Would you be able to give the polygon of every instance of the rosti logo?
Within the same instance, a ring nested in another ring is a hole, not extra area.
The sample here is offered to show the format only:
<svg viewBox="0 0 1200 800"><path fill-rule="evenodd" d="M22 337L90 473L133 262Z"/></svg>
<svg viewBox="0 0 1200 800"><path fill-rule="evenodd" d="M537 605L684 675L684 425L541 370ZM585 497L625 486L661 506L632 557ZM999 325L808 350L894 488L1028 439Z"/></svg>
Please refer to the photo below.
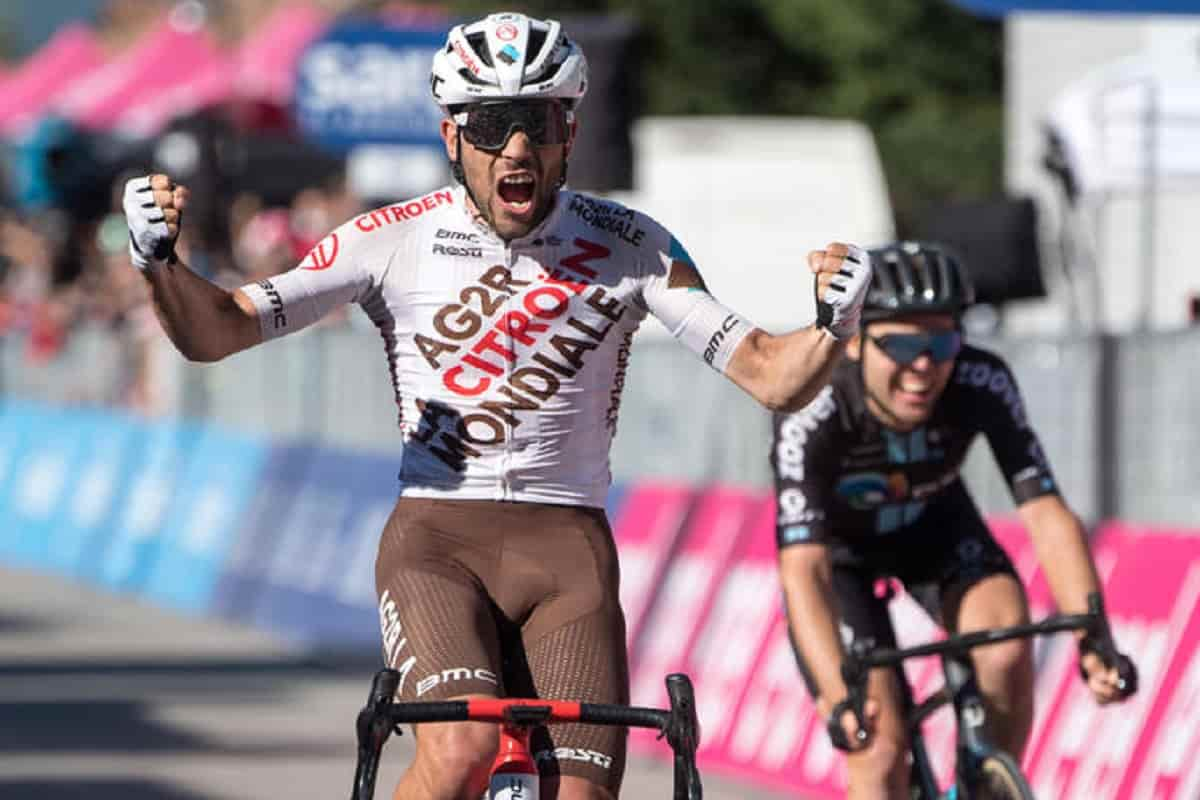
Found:
<svg viewBox="0 0 1200 800"><path fill-rule="evenodd" d="M301 265L302 269L316 271L327 269L333 265L336 260L339 249L339 240L336 232L326 237L311 250Z"/></svg>
<svg viewBox="0 0 1200 800"><path fill-rule="evenodd" d="M514 25L510 23L504 23L496 28L496 37L502 41L509 42L515 40L519 34L518 28Z"/></svg>

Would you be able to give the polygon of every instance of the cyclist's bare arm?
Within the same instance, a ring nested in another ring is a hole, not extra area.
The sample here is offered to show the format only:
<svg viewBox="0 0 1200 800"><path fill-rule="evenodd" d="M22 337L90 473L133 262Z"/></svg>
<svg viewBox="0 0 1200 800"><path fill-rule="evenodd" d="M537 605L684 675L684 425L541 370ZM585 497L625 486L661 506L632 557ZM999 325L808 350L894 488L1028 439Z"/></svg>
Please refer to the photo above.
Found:
<svg viewBox="0 0 1200 800"><path fill-rule="evenodd" d="M211 362L259 343L262 338L257 314L251 301L239 292L228 292L197 275L173 256L173 244L177 237L188 200L188 189L175 184L167 175L156 174L127 183L124 202L131 240L131 259L149 283L155 311L166 334L185 357L194 361Z"/></svg>
<svg viewBox="0 0 1200 800"><path fill-rule="evenodd" d="M1102 591L1088 544L1084 525L1058 494L1050 494L1028 500L1017 508L1025 527L1030 531L1039 562L1043 569L1059 610L1064 613L1084 613L1088 611L1087 598L1089 593ZM1095 654L1084 655L1084 664L1089 675L1088 685L1099 702L1106 703L1119 699L1118 683L1119 677L1116 668L1104 668Z"/></svg>
<svg viewBox="0 0 1200 800"><path fill-rule="evenodd" d="M256 345L263 341L258 314L249 298L241 290L227 291L196 275L182 261L145 271L144 275L150 284L155 311L166 334L184 357L196 362L213 362Z"/></svg>
<svg viewBox="0 0 1200 800"><path fill-rule="evenodd" d="M1048 494L1026 501L1017 508L1022 521L1031 534L1036 552L1060 611L1064 613L1087 613L1087 597L1089 593L1099 591L1099 582L1088 545L1085 530L1080 520L1057 494Z"/></svg>
<svg viewBox="0 0 1200 800"><path fill-rule="evenodd" d="M814 275L814 289L818 299L818 324L777 337L757 328L710 296L696 268L686 255L677 253L666 274L648 284L644 296L648 308L674 335L767 408L778 411L796 411L808 404L830 380L832 369L844 350L844 342L857 331L871 271L866 252L850 245L835 242L823 250L810 251L807 264Z"/></svg>
<svg viewBox="0 0 1200 800"><path fill-rule="evenodd" d="M841 676L840 667L845 654L839 634L839 613L833 587L831 555L828 546L821 544L799 544L782 548L779 554L781 581L784 592L788 619L793 638L816 684L819 694L816 703L821 717L828 718L836 704L847 697L847 688ZM850 714L843 714L842 724L852 748L859 749L867 745L854 736L856 726ZM878 703L870 698L864 708L869 727L878 713Z"/></svg>
<svg viewBox="0 0 1200 800"><path fill-rule="evenodd" d="M844 351L844 342L835 339L823 329L813 326L776 337L758 328L749 333L731 357L726 373L731 380L768 409L787 412L798 410L808 404L829 381L833 368Z"/></svg>

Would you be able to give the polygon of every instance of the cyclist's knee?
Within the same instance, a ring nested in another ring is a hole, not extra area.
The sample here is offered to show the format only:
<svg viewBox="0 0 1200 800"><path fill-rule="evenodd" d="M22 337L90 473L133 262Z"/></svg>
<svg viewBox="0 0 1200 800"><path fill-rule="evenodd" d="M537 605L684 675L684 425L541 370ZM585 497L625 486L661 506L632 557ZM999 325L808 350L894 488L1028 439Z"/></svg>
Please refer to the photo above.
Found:
<svg viewBox="0 0 1200 800"><path fill-rule="evenodd" d="M908 784L907 742L902 738L878 730L867 748L850 756L847 761L851 786L868 790L862 796L881 796L877 792L886 792L889 797L905 791Z"/></svg>
<svg viewBox="0 0 1200 800"><path fill-rule="evenodd" d="M894 786L897 779L907 780L908 752L908 745L905 739L877 730L866 749L853 754L846 762L852 776L856 776L874 786Z"/></svg>
<svg viewBox="0 0 1200 800"><path fill-rule="evenodd" d="M1032 680L1032 648L1028 640L1015 640L991 645L976 649L973 654L974 664L981 686L1019 690Z"/></svg>
<svg viewBox="0 0 1200 800"><path fill-rule="evenodd" d="M424 770L438 777L440 784L483 789L486 784L488 772L495 757L498 745L498 732L495 725L486 723L446 723L422 725L417 736L417 763Z"/></svg>

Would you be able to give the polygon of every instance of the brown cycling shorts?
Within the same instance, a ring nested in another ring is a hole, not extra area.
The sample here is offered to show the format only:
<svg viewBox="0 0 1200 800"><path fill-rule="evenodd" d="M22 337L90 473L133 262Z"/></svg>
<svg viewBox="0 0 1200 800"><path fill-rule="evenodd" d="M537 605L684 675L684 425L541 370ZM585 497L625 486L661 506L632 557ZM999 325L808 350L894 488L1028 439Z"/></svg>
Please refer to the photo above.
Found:
<svg viewBox="0 0 1200 800"><path fill-rule="evenodd" d="M402 701L435 700L470 694L557 699L627 704L629 691L624 619L618 600L619 571L614 541L602 509L533 503L400 498L383 533L375 570L385 662L403 674L398 696ZM533 732L532 748L543 776L573 775L618 792L625 765L626 731L620 728L564 724Z"/></svg>

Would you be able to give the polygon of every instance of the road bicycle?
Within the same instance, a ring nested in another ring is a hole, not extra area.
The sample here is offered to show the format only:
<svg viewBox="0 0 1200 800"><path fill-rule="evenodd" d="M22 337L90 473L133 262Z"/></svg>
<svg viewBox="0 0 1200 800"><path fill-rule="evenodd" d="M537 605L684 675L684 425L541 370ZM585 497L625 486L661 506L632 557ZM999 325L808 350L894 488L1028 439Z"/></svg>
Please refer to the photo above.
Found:
<svg viewBox="0 0 1200 800"><path fill-rule="evenodd" d="M372 800L382 748L392 733L402 734L400 726L407 723L470 721L500 724L500 743L491 771L487 800L539 800L539 773L528 747L532 728L553 723L568 722L657 729L674 751L674 777L673 800L702 800L702 787L694 756L698 745L698 727L692 682L684 673L666 676L670 710L642 707L522 698L494 698L431 702L396 702L394 698L401 674L386 668L375 674L366 706L359 712L356 723L358 754L352 800Z"/></svg>
<svg viewBox="0 0 1200 800"><path fill-rule="evenodd" d="M1100 595L1090 594L1088 613L1052 615L1038 622L956 635L940 641L902 649L876 649L870 639L853 642L842 664L842 676L849 690L849 705L860 721L859 734L867 738L862 723L868 671L873 668L894 668L899 676L906 706L905 715L911 760L910 788L912 800L934 800L949 796L959 800L1033 800L1034 796L1016 758L991 743L985 729L987 714L969 655L972 648L1004 641L1074 630L1086 631L1086 648L1096 653L1105 665L1118 667L1118 690L1123 698L1137 691L1137 672L1131 660L1116 649ZM955 782L948 795L941 795L922 735L922 725L931 714L946 704L953 704L957 724ZM904 660L931 655L941 656L945 682L941 688L918 704L900 666Z"/></svg>

